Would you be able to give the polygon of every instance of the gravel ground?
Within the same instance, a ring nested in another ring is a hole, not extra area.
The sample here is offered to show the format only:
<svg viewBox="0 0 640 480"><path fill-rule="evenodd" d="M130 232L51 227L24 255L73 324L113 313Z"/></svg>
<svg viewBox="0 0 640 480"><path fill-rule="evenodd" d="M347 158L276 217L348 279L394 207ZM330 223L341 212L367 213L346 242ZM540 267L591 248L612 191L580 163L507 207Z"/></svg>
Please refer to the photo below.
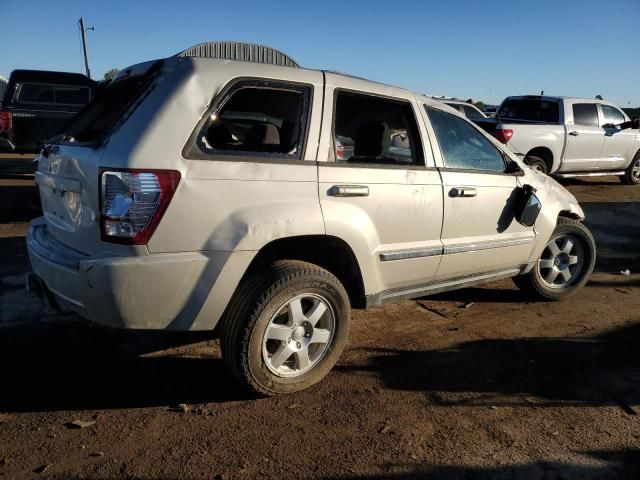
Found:
<svg viewBox="0 0 640 480"><path fill-rule="evenodd" d="M35 213L26 206L32 194L32 180L0 180L0 351L0 478L107 479L363 478L400 479L589 479L640 478L640 358L637 354L640 335L640 240L640 188L622 186L613 178L566 183L583 203L599 246L600 260L589 285L574 297L559 303L528 303L509 281L354 313L349 345L338 365L323 383L307 391L281 398L254 400L239 390L222 365L217 341L208 334L173 335L114 331L93 326L72 315L59 316L22 290L22 278L27 268L24 245L27 222ZM619 275L627 267L633 272L628 276Z"/></svg>

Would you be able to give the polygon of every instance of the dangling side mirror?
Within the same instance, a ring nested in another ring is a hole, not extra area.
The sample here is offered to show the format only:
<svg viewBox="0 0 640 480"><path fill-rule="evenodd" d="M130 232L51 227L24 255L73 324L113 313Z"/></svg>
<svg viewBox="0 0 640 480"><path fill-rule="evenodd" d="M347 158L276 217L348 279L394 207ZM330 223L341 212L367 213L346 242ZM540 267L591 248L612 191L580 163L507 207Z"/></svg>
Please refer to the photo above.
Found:
<svg viewBox="0 0 640 480"><path fill-rule="evenodd" d="M524 226L530 227L534 225L537 218L542 208L539 198L535 195L536 189L530 185L526 184L521 190L521 196L515 217L518 222Z"/></svg>

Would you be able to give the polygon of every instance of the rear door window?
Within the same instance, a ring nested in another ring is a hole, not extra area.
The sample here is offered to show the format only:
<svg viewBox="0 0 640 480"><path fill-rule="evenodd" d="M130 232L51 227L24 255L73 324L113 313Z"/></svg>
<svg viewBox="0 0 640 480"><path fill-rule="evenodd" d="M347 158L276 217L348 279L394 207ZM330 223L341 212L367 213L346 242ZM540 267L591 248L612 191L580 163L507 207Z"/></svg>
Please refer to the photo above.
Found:
<svg viewBox="0 0 640 480"><path fill-rule="evenodd" d="M310 86L263 80L239 80L220 95L221 100L213 109L200 129L196 142L201 152L209 155L258 156L295 159L302 158L310 100L312 90Z"/></svg>
<svg viewBox="0 0 640 480"><path fill-rule="evenodd" d="M582 126L599 126L597 107L595 103L575 103L572 107L574 119L574 124Z"/></svg>
<svg viewBox="0 0 640 480"><path fill-rule="evenodd" d="M335 158L337 162L347 162L351 164L404 165L424 165L421 143L416 120L411 103L405 100L399 100L347 91L337 90L335 96L334 125L334 136Z"/></svg>

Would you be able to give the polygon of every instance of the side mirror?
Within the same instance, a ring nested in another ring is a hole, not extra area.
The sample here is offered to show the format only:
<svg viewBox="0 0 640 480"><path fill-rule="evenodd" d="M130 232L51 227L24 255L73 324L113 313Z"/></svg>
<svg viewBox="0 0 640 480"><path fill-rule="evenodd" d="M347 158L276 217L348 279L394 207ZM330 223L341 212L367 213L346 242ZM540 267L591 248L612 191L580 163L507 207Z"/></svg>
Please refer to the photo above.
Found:
<svg viewBox="0 0 640 480"><path fill-rule="evenodd" d="M521 190L521 197L517 211L515 216L517 221L524 226L529 227L533 226L538 217L542 207L540 200L536 195L536 189L530 185L525 185Z"/></svg>
<svg viewBox="0 0 640 480"><path fill-rule="evenodd" d="M616 128L616 125L612 123L609 123L605 124L601 127L605 129Z"/></svg>

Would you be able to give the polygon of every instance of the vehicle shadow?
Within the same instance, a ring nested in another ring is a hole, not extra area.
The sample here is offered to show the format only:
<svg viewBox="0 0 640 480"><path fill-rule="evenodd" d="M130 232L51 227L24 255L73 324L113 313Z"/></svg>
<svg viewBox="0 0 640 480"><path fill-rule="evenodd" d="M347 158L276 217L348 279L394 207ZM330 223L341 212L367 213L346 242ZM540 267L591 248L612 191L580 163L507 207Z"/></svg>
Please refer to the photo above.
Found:
<svg viewBox="0 0 640 480"><path fill-rule="evenodd" d="M412 464L388 464L381 466L390 473L369 475L341 477L324 477L329 479L333 478L362 479L407 480L463 480L519 479L576 480L637 479L640 475L640 451L635 449L624 450L583 452L579 453L598 461L600 465L582 465L555 461L551 461L490 467L471 467L459 465L439 465L431 467Z"/></svg>
<svg viewBox="0 0 640 480"><path fill-rule="evenodd" d="M25 274L28 270L28 256L26 248L26 240L24 236L14 236L12 237L0 237L0 252L2 252L0 258L0 277L7 275ZM2 284L0 284L0 293L2 293Z"/></svg>
<svg viewBox="0 0 640 480"><path fill-rule="evenodd" d="M638 202L581 202L586 216L585 223L592 233L597 244L597 257L596 270L603 271L618 271L626 269L637 271L640 267L640 210Z"/></svg>
<svg viewBox="0 0 640 480"><path fill-rule="evenodd" d="M73 409L82 410L165 406L170 407L183 403L220 402L249 398L227 372L221 359L213 357L212 333L127 332L99 327L80 320L33 324L3 328L0 334L0 363L4 365L0 401L0 411L51 411ZM155 355L151 352L203 341L209 344L183 356L171 355Z"/></svg>
<svg viewBox="0 0 640 480"><path fill-rule="evenodd" d="M590 406L616 405L628 414L635 415L640 411L637 407L640 402L640 358L637 354L637 347L640 343L640 322L593 337L491 339L464 342L447 349L425 351L371 348L366 350L368 360L365 365L344 365L338 368L344 371L365 371L379 376L387 389L424 392L429 404L444 406L530 406L543 407L563 405Z"/></svg>
<svg viewBox="0 0 640 480"><path fill-rule="evenodd" d="M24 184L26 185L18 185L0 186L0 223L21 222L27 222L41 215L42 215L40 204L40 200L38 191L34 185Z"/></svg>

